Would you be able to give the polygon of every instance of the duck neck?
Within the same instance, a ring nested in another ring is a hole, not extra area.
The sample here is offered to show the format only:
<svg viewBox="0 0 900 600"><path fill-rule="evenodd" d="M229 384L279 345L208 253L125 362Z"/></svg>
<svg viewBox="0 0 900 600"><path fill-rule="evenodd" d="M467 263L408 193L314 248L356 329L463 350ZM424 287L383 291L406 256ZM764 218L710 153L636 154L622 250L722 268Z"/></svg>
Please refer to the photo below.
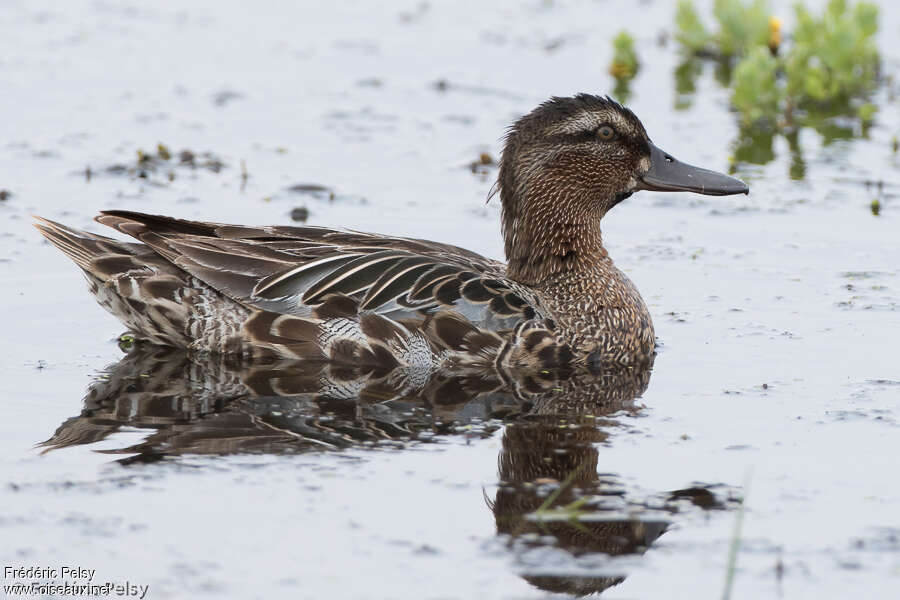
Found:
<svg viewBox="0 0 900 600"><path fill-rule="evenodd" d="M602 242L600 223L603 213L596 199L581 196L577 192L561 193L540 193L541 189L535 189L520 202L506 201L510 198L503 198L503 232L505 240L505 252L508 260L507 275L512 279L529 286L538 287L549 279L563 274L575 278L595 270L600 264L612 262Z"/></svg>

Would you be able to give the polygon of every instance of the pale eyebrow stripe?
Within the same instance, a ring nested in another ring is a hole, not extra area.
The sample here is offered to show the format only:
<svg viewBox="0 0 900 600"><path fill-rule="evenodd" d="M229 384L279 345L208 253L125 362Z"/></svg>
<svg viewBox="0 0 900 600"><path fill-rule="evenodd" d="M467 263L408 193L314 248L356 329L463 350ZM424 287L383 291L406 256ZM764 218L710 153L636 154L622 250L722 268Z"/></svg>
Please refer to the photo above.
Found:
<svg viewBox="0 0 900 600"><path fill-rule="evenodd" d="M591 130L599 124L596 114L586 111L584 111L573 116L558 124L547 129L547 135L574 134Z"/></svg>

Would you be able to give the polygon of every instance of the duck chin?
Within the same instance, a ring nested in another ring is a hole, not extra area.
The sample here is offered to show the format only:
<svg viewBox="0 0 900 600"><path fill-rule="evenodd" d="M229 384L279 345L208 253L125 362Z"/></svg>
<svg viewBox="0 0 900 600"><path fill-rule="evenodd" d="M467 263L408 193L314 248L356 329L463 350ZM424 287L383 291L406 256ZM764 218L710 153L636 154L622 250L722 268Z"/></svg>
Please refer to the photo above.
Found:
<svg viewBox="0 0 900 600"><path fill-rule="evenodd" d="M620 203L631 196L635 191L628 191L626 192L622 192L615 195L611 201L608 206L607 211Z"/></svg>

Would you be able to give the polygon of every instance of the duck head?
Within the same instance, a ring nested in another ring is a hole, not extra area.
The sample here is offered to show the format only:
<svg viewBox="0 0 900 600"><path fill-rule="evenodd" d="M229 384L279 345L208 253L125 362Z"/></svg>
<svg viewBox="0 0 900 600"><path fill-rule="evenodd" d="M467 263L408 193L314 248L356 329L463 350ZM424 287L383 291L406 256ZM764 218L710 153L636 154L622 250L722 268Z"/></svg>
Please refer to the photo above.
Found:
<svg viewBox="0 0 900 600"><path fill-rule="evenodd" d="M683 163L654 145L636 115L610 98L583 94L574 97L552 98L513 124L508 133L502 157L498 180L502 205L502 219L509 276L532 286L550 275L564 270L588 268L599 260L609 260L600 238L600 220L611 208L637 191L683 191L711 195L747 194L750 190L745 183L729 176Z"/></svg>

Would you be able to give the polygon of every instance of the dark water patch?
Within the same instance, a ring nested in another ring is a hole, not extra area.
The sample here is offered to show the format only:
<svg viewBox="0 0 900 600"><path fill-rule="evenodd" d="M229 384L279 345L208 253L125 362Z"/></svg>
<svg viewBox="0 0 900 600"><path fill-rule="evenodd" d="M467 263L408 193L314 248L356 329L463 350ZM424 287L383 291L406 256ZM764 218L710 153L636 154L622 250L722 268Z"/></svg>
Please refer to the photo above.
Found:
<svg viewBox="0 0 900 600"><path fill-rule="evenodd" d="M74 480L66 479L58 481L36 482L9 482L9 489L15 492L32 492L56 494L65 493L104 494L114 490L126 489L150 482L162 475L148 471L138 475L113 475L94 480Z"/></svg>
<svg viewBox="0 0 900 600"><path fill-rule="evenodd" d="M852 280L866 280L886 277L896 275L892 272L876 271L847 271L840 274L841 277Z"/></svg>
<svg viewBox="0 0 900 600"><path fill-rule="evenodd" d="M33 152L32 156L37 159L58 159L62 157L61 153L56 150L52 149L41 149Z"/></svg>
<svg viewBox="0 0 900 600"><path fill-rule="evenodd" d="M476 96L490 96L512 100L521 100L525 99L521 95L505 90L486 86L466 84L452 82L446 79L440 79L429 85L432 89L440 93L448 93L453 92L473 95Z"/></svg>
<svg viewBox="0 0 900 600"><path fill-rule="evenodd" d="M290 186L281 191L265 197L263 201L295 201L299 199L305 203L291 210L289 217L295 221L304 222L309 218L311 211L305 202L312 201L329 204L336 203L345 203L359 205L364 205L368 203L365 197L357 195L339 192L327 185L316 183L302 182Z"/></svg>
<svg viewBox="0 0 900 600"><path fill-rule="evenodd" d="M333 110L324 115L324 129L333 132L343 140L355 142L366 142L373 141L377 135L393 134L398 131L400 119L397 115L377 111L368 106L357 110Z"/></svg>
<svg viewBox="0 0 900 600"><path fill-rule="evenodd" d="M866 383L879 386L900 386L900 380L884 379L875 379L873 380L867 380Z"/></svg>
<svg viewBox="0 0 900 600"><path fill-rule="evenodd" d="M335 192L329 187L324 185L312 183L299 183L290 186L285 190L295 194L312 197L318 199L334 200L335 196Z"/></svg>
<svg viewBox="0 0 900 600"><path fill-rule="evenodd" d="M885 552L890 553L900 553L900 528L891 526L886 526L874 530L871 535L854 539L850 543L851 548L855 550L861 550L881 553Z"/></svg>
<svg viewBox="0 0 900 600"><path fill-rule="evenodd" d="M847 422L864 420L869 421L882 422L896 427L897 424L892 411L883 409L845 409L843 410L836 410L826 411L825 415L837 422Z"/></svg>
<svg viewBox="0 0 900 600"><path fill-rule="evenodd" d="M900 309L900 299L893 295L889 287L882 282L886 279L894 278L897 273L884 271L847 271L839 275L850 282L842 284L840 290L846 295L845 299L839 301L834 304L839 308L845 309L878 310L895 311Z"/></svg>
<svg viewBox="0 0 900 600"><path fill-rule="evenodd" d="M356 82L357 87L370 88L380 88L384 86L384 82L381 78L375 77L371 77L367 78L361 79Z"/></svg>
<svg viewBox="0 0 900 600"><path fill-rule="evenodd" d="M461 125L465 126L469 126L473 125L477 121L477 117L473 115L461 114L450 114L443 117L444 121Z"/></svg>
<svg viewBox="0 0 900 600"><path fill-rule="evenodd" d="M145 124L151 124L163 122L168 121L170 118L167 113L159 112L154 113L143 113L136 115L135 119L138 123Z"/></svg>
<svg viewBox="0 0 900 600"><path fill-rule="evenodd" d="M212 94L212 100L213 104L218 107L223 107L237 100L243 99L245 96L243 93L228 89L224 89Z"/></svg>

